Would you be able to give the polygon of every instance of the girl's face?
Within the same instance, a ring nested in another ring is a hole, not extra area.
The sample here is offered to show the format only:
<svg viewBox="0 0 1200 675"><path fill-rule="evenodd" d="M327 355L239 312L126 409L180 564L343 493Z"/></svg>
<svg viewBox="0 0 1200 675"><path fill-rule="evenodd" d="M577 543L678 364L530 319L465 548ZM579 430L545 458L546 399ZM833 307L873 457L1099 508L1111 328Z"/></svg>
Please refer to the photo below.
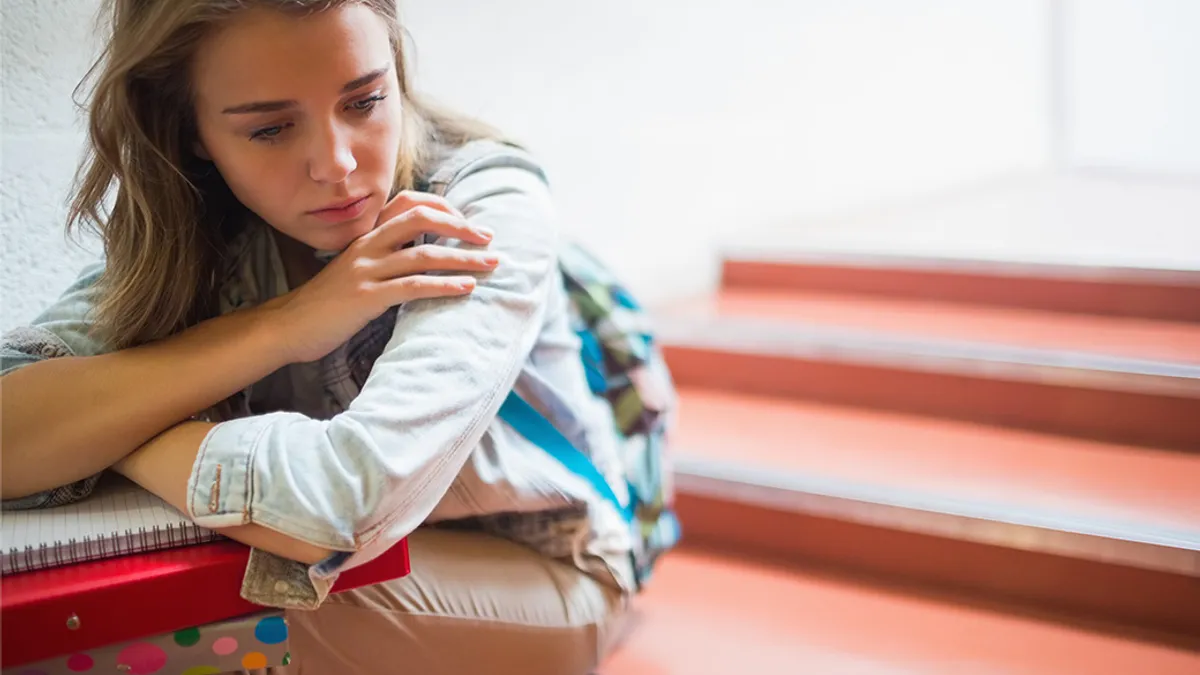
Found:
<svg viewBox="0 0 1200 675"><path fill-rule="evenodd" d="M270 10L247 10L204 41L194 59L192 75L198 131L197 153L213 162L238 199L278 231L315 249L339 250L372 229L392 187L402 127L401 96L385 21L364 5L350 4L301 18Z"/></svg>

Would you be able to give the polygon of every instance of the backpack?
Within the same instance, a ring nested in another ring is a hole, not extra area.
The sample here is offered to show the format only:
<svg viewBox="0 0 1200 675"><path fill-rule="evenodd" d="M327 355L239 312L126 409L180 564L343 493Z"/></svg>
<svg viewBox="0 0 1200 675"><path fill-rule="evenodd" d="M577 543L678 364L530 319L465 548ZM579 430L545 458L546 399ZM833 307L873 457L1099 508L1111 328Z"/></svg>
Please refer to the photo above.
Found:
<svg viewBox="0 0 1200 675"><path fill-rule="evenodd" d="M632 530L634 545L632 565L639 591L649 579L658 557L678 543L682 532L673 507L673 486L670 466L665 455L666 435L674 412L675 392L666 364L649 328L649 318L608 267L578 245L568 245L560 252L559 265L569 299L571 319L581 342L581 357L590 389L608 400L620 438L630 503L621 503L601 473L584 453L576 449L549 421L513 392L500 407L499 418L586 480L623 515Z"/></svg>

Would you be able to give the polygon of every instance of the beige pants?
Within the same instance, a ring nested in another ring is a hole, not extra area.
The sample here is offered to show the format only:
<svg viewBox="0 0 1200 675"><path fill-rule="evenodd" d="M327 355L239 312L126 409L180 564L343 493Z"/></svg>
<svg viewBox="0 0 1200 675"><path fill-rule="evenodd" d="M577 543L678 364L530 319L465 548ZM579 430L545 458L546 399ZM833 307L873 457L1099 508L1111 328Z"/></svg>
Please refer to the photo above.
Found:
<svg viewBox="0 0 1200 675"><path fill-rule="evenodd" d="M628 600L618 591L567 565L541 556L525 547L484 534L422 529L409 538L412 573L403 579L333 595L316 611L287 613L293 665L273 671L296 675L372 675L404 672L425 675L485 673L491 675L581 675L592 671L617 639Z"/></svg>

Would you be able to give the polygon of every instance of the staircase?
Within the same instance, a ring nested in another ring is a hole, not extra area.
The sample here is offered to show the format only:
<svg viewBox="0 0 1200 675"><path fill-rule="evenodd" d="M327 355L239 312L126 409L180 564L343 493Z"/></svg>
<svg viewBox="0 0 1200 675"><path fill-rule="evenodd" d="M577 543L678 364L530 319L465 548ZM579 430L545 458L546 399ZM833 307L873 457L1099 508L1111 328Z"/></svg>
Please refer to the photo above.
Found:
<svg viewBox="0 0 1200 675"><path fill-rule="evenodd" d="M682 397L675 438L677 504L687 537L683 550L669 558L637 605L639 626L602 672L612 675L751 672L874 673L1200 673L1200 273L845 255L727 258L717 294L660 308L657 325Z"/></svg>

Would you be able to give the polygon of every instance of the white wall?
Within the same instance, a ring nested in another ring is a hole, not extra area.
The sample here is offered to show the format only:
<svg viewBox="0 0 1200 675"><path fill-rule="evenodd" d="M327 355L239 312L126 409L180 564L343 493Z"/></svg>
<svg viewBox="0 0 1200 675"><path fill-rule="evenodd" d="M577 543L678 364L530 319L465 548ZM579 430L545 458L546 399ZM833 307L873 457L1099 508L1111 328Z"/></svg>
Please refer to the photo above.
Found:
<svg viewBox="0 0 1200 675"><path fill-rule="evenodd" d="M68 244L63 232L68 190L82 146L82 135L70 94L92 60L91 20L98 0L4 0L0 5L0 192L0 331L26 322L65 288L83 265L99 255L96 241L85 239L82 246Z"/></svg>
<svg viewBox="0 0 1200 675"><path fill-rule="evenodd" d="M1149 174L1200 177L1200 3L1195 0L1071 0L1066 4L1065 59L1065 104L1068 158L1073 167L1113 169Z"/></svg>
<svg viewBox="0 0 1200 675"><path fill-rule="evenodd" d="M1047 0L705 0L609 0L589 3L581 0L401 0L416 45L418 83L438 98L496 123L531 146L550 166L560 209L569 228L617 266L637 291L653 299L703 289L714 281L716 243L761 226L879 200L923 193L1001 173L1045 166L1048 160ZM61 231L66 193L81 142L69 96L93 52L86 36L97 0L5 0L3 4L3 161L0 212L4 252L0 258L0 330L27 321L68 283L87 256L64 245Z"/></svg>
<svg viewBox="0 0 1200 675"><path fill-rule="evenodd" d="M934 190L1013 170L1044 167L1049 160L1048 7L1043 0L830 0L795 2L772 0L610 0L599 3L529 0L482 3L469 0L408 0L404 15L416 40L420 85L441 99L496 122L529 144L550 164L565 220L625 274L637 290L652 297L704 289L715 279L714 243L761 225L873 201Z"/></svg>

